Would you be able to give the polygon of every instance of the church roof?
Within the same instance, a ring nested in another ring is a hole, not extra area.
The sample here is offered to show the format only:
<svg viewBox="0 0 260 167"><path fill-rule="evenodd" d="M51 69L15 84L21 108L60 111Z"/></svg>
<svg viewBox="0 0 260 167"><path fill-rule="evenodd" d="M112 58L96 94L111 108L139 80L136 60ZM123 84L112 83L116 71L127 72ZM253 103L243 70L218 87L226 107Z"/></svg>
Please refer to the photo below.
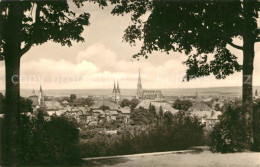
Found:
<svg viewBox="0 0 260 167"><path fill-rule="evenodd" d="M162 98L163 96L162 92L159 90L143 90L142 97L143 99L147 99L145 98L150 99Z"/></svg>

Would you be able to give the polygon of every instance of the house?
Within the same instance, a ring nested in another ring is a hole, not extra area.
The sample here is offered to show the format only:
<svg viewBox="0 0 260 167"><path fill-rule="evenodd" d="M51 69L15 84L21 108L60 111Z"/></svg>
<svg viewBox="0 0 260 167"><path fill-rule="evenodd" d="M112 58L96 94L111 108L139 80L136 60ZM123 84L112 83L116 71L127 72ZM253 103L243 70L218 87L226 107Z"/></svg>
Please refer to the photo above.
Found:
<svg viewBox="0 0 260 167"><path fill-rule="evenodd" d="M113 121L117 120L117 116L120 114L115 110L107 110L106 113L106 120L109 122L113 120L115 120Z"/></svg>
<svg viewBox="0 0 260 167"><path fill-rule="evenodd" d="M215 112L212 116L212 113L210 117L206 118L206 129L208 130L212 130L212 129L215 125L218 121L219 122L218 116L222 114L220 111Z"/></svg>
<svg viewBox="0 0 260 167"><path fill-rule="evenodd" d="M131 109L128 107L123 107L125 108L121 108L118 112L120 116L121 115L123 118L125 123L128 123L130 121L130 117Z"/></svg>
<svg viewBox="0 0 260 167"><path fill-rule="evenodd" d="M161 107L163 111L163 113L164 113L168 111L169 112L173 114L175 114L179 111L173 108L171 107L173 106L169 105L171 104L165 101L156 101L145 99L147 100L140 101L142 102L138 104L136 108L136 109L140 107L142 107L146 109L149 109L150 104L154 106L156 110L156 112L158 115Z"/></svg>
<svg viewBox="0 0 260 167"><path fill-rule="evenodd" d="M222 114L220 111L216 111L212 110L213 111L194 111L190 112L191 117L192 116L196 116L199 120L200 123L206 125L206 128L209 128L214 127L214 126L218 120L218 116Z"/></svg>
<svg viewBox="0 0 260 167"><path fill-rule="evenodd" d="M210 107L206 104L201 102L196 101L196 102L193 103L191 107L190 107L188 111L192 112L195 111L214 111L214 109Z"/></svg>
<svg viewBox="0 0 260 167"><path fill-rule="evenodd" d="M95 110L93 109L98 109L102 106L106 106L110 107L108 108L112 110L116 110L120 109L120 106L115 103L115 102L105 99L101 100L99 100L94 102L94 104L89 108L91 109Z"/></svg>
<svg viewBox="0 0 260 167"><path fill-rule="evenodd" d="M91 122L92 118L91 114L81 114L83 115L79 115L80 122L84 124L87 124Z"/></svg>
<svg viewBox="0 0 260 167"><path fill-rule="evenodd" d="M44 101L45 105L46 112L47 111L57 111L63 109L63 108L60 104L60 103L54 100L50 101Z"/></svg>

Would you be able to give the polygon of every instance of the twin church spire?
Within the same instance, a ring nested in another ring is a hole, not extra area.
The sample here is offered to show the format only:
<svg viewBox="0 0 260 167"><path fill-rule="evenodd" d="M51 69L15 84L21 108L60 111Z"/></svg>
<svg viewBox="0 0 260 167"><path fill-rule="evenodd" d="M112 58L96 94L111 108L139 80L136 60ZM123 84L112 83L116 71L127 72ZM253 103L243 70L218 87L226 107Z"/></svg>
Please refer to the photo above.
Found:
<svg viewBox="0 0 260 167"><path fill-rule="evenodd" d="M117 80L117 87L114 80L113 96L113 100L118 103L120 100L120 94L121 92L119 87L119 83Z"/></svg>
<svg viewBox="0 0 260 167"><path fill-rule="evenodd" d="M114 84L113 93L120 93L119 82L117 80L117 88L114 80Z"/></svg>

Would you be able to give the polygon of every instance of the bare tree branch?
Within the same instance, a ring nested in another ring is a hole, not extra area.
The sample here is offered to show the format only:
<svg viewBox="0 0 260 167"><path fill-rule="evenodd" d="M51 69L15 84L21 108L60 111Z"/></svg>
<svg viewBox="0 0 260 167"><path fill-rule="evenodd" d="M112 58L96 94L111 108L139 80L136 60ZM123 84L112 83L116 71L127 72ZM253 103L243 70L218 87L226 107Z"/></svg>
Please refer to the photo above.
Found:
<svg viewBox="0 0 260 167"><path fill-rule="evenodd" d="M30 42L26 44L22 50L21 48L21 57L27 52L29 51L33 44Z"/></svg>
<svg viewBox="0 0 260 167"><path fill-rule="evenodd" d="M228 44L237 49L242 50L243 50L243 47L235 44L231 42L229 42L227 41Z"/></svg>
<svg viewBox="0 0 260 167"><path fill-rule="evenodd" d="M32 37L30 41L25 44L24 48L21 49L21 57L30 50L30 49L33 45L33 41L35 33L33 30L32 35ZM37 27L37 24L38 23L40 19L40 15L41 7L40 8L39 4L37 4L36 9L35 16L35 20L34 24L36 25L35 27ZM33 11L33 8L32 9Z"/></svg>

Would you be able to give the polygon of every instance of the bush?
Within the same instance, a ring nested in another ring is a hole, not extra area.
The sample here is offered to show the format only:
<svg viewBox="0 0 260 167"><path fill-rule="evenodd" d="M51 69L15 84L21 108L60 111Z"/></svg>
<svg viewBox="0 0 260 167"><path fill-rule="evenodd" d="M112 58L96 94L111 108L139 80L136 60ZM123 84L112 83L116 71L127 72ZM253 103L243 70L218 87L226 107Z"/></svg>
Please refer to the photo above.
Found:
<svg viewBox="0 0 260 167"><path fill-rule="evenodd" d="M246 131L247 131L246 127L244 123L245 121L243 116L242 109L241 107L236 107L229 105L224 112L219 118L220 122L216 124L213 130L210 135L211 141L211 148L210 148L212 152L222 152L220 153L238 152L243 151L245 148L245 144L247 140L246 137Z"/></svg>
<svg viewBox="0 0 260 167"><path fill-rule="evenodd" d="M252 150L255 151L260 151L260 100L258 100L255 105L254 107L253 122L253 129L254 139L254 143L252 147Z"/></svg>
<svg viewBox="0 0 260 167"><path fill-rule="evenodd" d="M78 151L79 133L76 123L68 120L67 118L54 116L50 117L44 117L41 111L37 117L37 118L33 116L29 117L25 115L20 115L20 123L18 131L17 157L18 157L17 161L19 165L29 166L42 165L46 166L55 165L78 165L81 161L80 156ZM6 137L6 132L8 128L5 123L7 121L3 120L1 137L2 139L2 155L6 154L5 153L5 143L9 143ZM8 161L8 157L2 157L3 162Z"/></svg>
<svg viewBox="0 0 260 167"><path fill-rule="evenodd" d="M191 146L200 145L203 138L203 129L196 118L184 115L183 113L178 114L173 116L171 113L165 112L162 118L157 117L157 120L153 117L154 122L142 130L136 130L132 127L129 129L124 129L121 134L112 136L102 135L98 133L93 137L86 140L81 146L81 153L83 157L104 156L119 155L140 153L151 152L177 150L186 149ZM143 124L139 126L143 126Z"/></svg>

